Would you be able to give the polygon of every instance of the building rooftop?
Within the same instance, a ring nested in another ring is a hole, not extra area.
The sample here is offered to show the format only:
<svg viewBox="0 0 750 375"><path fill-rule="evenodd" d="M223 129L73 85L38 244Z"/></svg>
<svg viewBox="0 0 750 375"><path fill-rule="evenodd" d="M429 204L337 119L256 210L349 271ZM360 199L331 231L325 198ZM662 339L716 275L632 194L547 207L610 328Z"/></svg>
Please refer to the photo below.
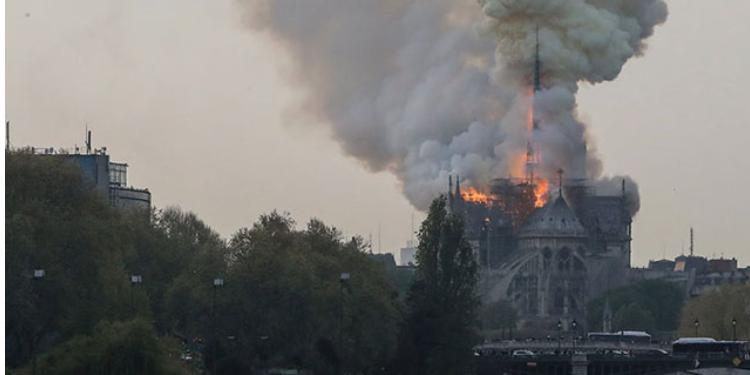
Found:
<svg viewBox="0 0 750 375"><path fill-rule="evenodd" d="M568 237L579 238L583 238L587 236L587 232L573 211L568 205L563 197L557 197L554 201L550 201L543 207L531 214L519 232L519 238L553 237L562 238Z"/></svg>

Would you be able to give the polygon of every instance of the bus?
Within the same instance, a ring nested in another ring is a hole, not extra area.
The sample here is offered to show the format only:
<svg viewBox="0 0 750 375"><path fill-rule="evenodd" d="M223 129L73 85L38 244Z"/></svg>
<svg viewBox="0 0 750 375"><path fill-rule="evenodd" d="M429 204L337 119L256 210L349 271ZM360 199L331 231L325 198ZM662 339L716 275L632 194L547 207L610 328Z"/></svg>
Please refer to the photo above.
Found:
<svg viewBox="0 0 750 375"><path fill-rule="evenodd" d="M697 337L695 338L680 338L672 343L672 350L675 355L683 355L694 354L720 356L724 355L729 356L736 356L746 358L749 350L747 341L734 341L716 340L712 338L703 338Z"/></svg>
<svg viewBox="0 0 750 375"><path fill-rule="evenodd" d="M588 340L592 342L626 343L650 344L651 340L651 335L642 331L620 331L611 333L601 332L592 332L588 334Z"/></svg>

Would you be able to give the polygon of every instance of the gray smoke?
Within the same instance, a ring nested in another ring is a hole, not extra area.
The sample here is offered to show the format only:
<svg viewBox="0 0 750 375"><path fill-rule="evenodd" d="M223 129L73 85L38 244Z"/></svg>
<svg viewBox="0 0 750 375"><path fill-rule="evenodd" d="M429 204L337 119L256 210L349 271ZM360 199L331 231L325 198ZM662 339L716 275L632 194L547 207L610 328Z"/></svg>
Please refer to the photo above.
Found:
<svg viewBox="0 0 750 375"><path fill-rule="evenodd" d="M627 59L643 51L643 41L666 16L666 7L661 0L495 0L426 0L381 0L377 1L323 0L241 0L252 28L268 33L290 53L294 63L290 80L308 90L303 109L331 125L332 133L346 153L357 158L372 171L389 170L401 180L404 193L416 208L425 209L436 195L445 191L448 174L459 174L466 184L481 186L493 178L518 174L519 156L525 153L527 110L530 104L529 81L533 63L535 31L538 25L545 88L534 100L535 113L541 122L533 140L543 154L539 174L551 178L559 167L570 177L600 178L601 164L586 145L584 125L577 119L575 94L578 81L598 82L615 78Z"/></svg>

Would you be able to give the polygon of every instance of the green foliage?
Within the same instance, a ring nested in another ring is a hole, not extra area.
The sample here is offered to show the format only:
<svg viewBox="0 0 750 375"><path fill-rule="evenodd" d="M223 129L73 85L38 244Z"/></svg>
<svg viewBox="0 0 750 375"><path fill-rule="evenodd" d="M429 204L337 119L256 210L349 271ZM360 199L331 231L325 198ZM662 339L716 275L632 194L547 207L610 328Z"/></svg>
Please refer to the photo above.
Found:
<svg viewBox="0 0 750 375"><path fill-rule="evenodd" d="M126 260L127 268L143 275L145 281L143 286L150 298L151 309L156 317L157 328L164 333L175 333L189 336L198 334L198 327L194 322L204 320L208 312L206 305L195 305L195 299L205 298L205 291L210 288L212 280L226 272L226 245L219 235L199 219L195 214L170 207L155 213L149 221L141 220L131 227L130 233L133 246Z"/></svg>
<svg viewBox="0 0 750 375"><path fill-rule="evenodd" d="M648 332L655 332L656 328L656 322L651 312L645 309L636 303L630 303L620 307L615 313L613 317L613 327L617 330L636 330Z"/></svg>
<svg viewBox="0 0 750 375"><path fill-rule="evenodd" d="M219 322L215 332L219 337L235 336L235 343L225 342L227 358L242 363L247 369L256 366L291 366L316 369L319 373L332 373L340 363L347 369L358 372L381 366L391 358L395 344L398 314L394 290L388 281L381 265L369 259L363 251L363 242L357 238L342 242L340 232L313 219L303 231L295 230L293 219L275 212L264 216L251 228L240 229L228 244L232 260L227 273L227 283L217 298L217 318ZM339 279L342 272L350 273L351 279L342 283Z"/></svg>
<svg viewBox="0 0 750 375"><path fill-rule="evenodd" d="M77 336L59 345L39 359L37 372L44 374L110 374L114 375L145 374L177 374L176 365L167 368L168 359L151 326L143 320L133 320L126 322L118 322L112 323L103 321L96 326L92 335L83 335Z"/></svg>
<svg viewBox="0 0 750 375"><path fill-rule="evenodd" d="M216 271L224 268L224 245L219 237L192 214L170 209L155 213L150 217L135 213L123 213L112 209L84 178L77 167L61 158L17 153L6 153L6 347L7 363L13 367L28 363L34 353L39 354L74 336L91 334L98 321L129 319L136 315L155 320L162 333L168 333L195 314L190 298L180 298L179 287L185 285L184 279L204 277L210 282ZM133 287L128 282L130 274L143 275L143 284ZM45 269L45 277L39 280L32 279L33 269Z"/></svg>
<svg viewBox="0 0 750 375"><path fill-rule="evenodd" d="M398 267L395 271L392 276L392 280L398 292L400 300L404 301L408 295L408 293L413 283L414 283L416 270L412 267Z"/></svg>
<svg viewBox="0 0 750 375"><path fill-rule="evenodd" d="M613 320L613 330L643 329L650 332L661 331L671 331L677 328L680 311L684 302L684 290L676 284L661 280L647 280L609 291L591 302L588 308L588 319L590 330L601 330L605 302L608 300L611 308L614 313ZM628 314L635 314L643 320L628 318Z"/></svg>
<svg viewBox="0 0 750 375"><path fill-rule="evenodd" d="M367 258L362 238L342 239L338 230L314 219L301 231L290 217L273 213L262 216L252 227L240 229L227 243L195 215L173 208L152 212L150 216L114 210L83 178L79 169L59 158L6 152L6 357L10 368L29 367L30 359L36 354L45 373L170 373L167 358L176 358L181 349L172 346L167 357L162 344L170 337L179 337L195 351L203 350L205 366L227 374L249 372L268 366L308 368L327 374L339 369L352 373L365 373L384 366L393 358L402 310L394 287L380 264ZM45 268L46 276L40 281L31 277L34 268ZM223 288L216 289L211 281L218 276L227 280ZM129 275L142 275L142 284L130 286ZM338 278L343 271L351 274L351 279L343 283Z"/></svg>
<svg viewBox="0 0 750 375"><path fill-rule="evenodd" d="M98 321L105 317L120 318L126 310L127 280L122 268L123 240L121 229L123 224L115 212L99 197L90 185L83 183L80 170L57 158L10 153L6 153L6 336L8 365L16 366L29 360L33 352L56 338L65 339L82 332L89 332ZM43 268L47 275L39 281L32 278L33 269Z"/></svg>
<svg viewBox="0 0 750 375"><path fill-rule="evenodd" d="M418 250L416 255L417 263L416 279L411 288L407 302L409 311L406 325L401 339L400 358L397 364L401 373L428 374L456 374L465 373L471 365L472 355L472 348L478 341L475 329L476 310L479 303L475 290L478 277L477 266L470 246L464 236L463 223L460 217L447 213L445 197L440 197L432 203L427 217L420 229Z"/></svg>
<svg viewBox="0 0 750 375"><path fill-rule="evenodd" d="M727 340L733 339L734 334L732 324L733 319L737 320L736 329L737 340L750 340L750 285L727 285L690 300L686 303L681 314L679 334L684 337L695 337L695 328L694 323L696 319L699 321L698 336Z"/></svg>

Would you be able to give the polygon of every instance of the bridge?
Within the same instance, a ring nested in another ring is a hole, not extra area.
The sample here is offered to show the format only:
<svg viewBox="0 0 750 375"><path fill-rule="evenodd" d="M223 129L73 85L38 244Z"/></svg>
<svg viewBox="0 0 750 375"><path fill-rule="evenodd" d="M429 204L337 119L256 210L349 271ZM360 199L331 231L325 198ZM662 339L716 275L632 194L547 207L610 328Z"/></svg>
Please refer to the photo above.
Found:
<svg viewBox="0 0 750 375"><path fill-rule="evenodd" d="M716 353L696 355L678 355L670 353L665 346L650 344L591 342L572 342L542 341L522 342L509 341L498 343L484 344L476 348L477 375L498 375L503 374L512 375L538 374L551 375L606 375L667 374L736 373L719 371L737 371L750 375L750 358L745 354L739 355L735 353Z"/></svg>

